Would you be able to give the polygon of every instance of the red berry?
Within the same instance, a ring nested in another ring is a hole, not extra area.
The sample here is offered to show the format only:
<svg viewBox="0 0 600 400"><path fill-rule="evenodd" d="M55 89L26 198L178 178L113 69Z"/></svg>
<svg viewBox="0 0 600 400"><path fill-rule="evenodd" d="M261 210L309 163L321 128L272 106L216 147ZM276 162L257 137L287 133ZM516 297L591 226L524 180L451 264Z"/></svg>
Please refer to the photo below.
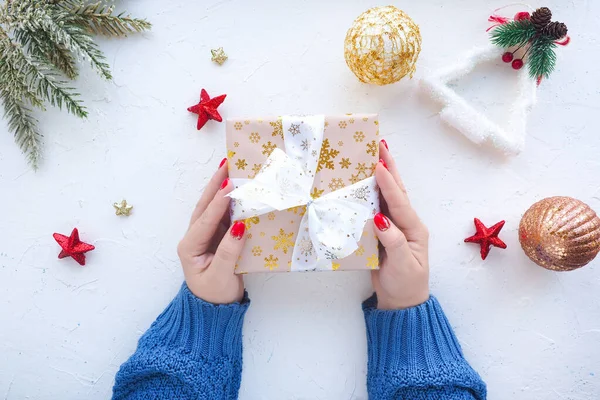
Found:
<svg viewBox="0 0 600 400"><path fill-rule="evenodd" d="M529 12L525 11L523 11L517 13L514 18L515 21L527 20L531 17Z"/></svg>
<svg viewBox="0 0 600 400"><path fill-rule="evenodd" d="M508 63L512 61L513 59L513 53L509 52L505 52L502 56L502 60L506 63Z"/></svg>
<svg viewBox="0 0 600 400"><path fill-rule="evenodd" d="M516 70L518 70L522 68L524 64L524 63L522 59L517 59L512 62L512 68Z"/></svg>

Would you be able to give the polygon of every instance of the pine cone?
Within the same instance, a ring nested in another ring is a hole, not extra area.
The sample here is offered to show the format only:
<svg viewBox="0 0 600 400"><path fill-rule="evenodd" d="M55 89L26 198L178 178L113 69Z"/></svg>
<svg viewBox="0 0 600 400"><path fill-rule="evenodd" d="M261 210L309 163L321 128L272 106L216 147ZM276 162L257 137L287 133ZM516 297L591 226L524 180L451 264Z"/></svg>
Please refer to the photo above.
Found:
<svg viewBox="0 0 600 400"><path fill-rule="evenodd" d="M543 28L542 33L543 34L550 37L555 40L558 40L566 36L568 32L568 28L564 23L556 22L551 22Z"/></svg>
<svg viewBox="0 0 600 400"><path fill-rule="evenodd" d="M537 31L541 30L545 27L551 22L552 14L551 10L546 7L542 7L535 10L532 14L530 19L534 26Z"/></svg>

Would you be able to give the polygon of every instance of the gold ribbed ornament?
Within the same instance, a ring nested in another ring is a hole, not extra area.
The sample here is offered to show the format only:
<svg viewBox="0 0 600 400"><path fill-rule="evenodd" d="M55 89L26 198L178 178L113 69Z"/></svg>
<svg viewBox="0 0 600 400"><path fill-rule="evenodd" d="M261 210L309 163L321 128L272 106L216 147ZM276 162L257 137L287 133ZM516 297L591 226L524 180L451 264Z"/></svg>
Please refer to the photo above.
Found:
<svg viewBox="0 0 600 400"><path fill-rule="evenodd" d="M519 239L522 247L528 257L537 264L547 269L557 271L569 271L583 267L595 258L600 250L600 219L588 205L579 200L568 197L551 197L542 200L531 206L522 217L519 228Z"/></svg>
<svg viewBox="0 0 600 400"><path fill-rule="evenodd" d="M412 78L421 48L421 36L418 25L404 12L393 6L385 6L371 8L363 13L356 19L346 35L344 52L346 63L361 82L381 85L395 83L408 74Z"/></svg>

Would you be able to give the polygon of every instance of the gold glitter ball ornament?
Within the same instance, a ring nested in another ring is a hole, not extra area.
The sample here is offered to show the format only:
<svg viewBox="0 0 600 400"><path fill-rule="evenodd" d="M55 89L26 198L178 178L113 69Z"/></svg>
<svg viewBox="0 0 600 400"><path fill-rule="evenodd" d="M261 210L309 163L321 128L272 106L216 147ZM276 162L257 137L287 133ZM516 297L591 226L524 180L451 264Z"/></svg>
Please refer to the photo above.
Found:
<svg viewBox="0 0 600 400"><path fill-rule="evenodd" d="M345 38L345 48L344 52L346 63L361 82L382 85L393 83L408 75L412 78L416 68L416 62L420 53L422 40L418 25L403 11L393 6L384 6L371 8L363 13L354 21Z"/></svg>
<svg viewBox="0 0 600 400"><path fill-rule="evenodd" d="M527 256L538 265L553 271L570 271L584 266L594 259L600 250L600 219L588 205L579 200L568 197L549 197L538 202L531 206L522 217L519 228L519 239L522 247Z"/></svg>

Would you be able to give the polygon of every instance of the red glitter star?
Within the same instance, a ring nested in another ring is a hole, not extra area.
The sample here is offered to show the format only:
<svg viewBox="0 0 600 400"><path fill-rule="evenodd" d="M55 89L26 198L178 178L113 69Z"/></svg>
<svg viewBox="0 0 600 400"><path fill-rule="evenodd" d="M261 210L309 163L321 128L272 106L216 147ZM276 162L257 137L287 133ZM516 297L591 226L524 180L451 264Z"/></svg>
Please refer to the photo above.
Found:
<svg viewBox="0 0 600 400"><path fill-rule="evenodd" d="M210 119L222 122L222 118L217 110L218 106L222 104L225 99L226 94L215 97L211 99L205 89L202 89L199 103L188 108L187 110L198 115L197 129L200 130L206 123Z"/></svg>
<svg viewBox="0 0 600 400"><path fill-rule="evenodd" d="M505 223L504 219L501 221L489 228L487 228L478 218L474 218L474 222L476 229L476 234L464 240L466 242L478 243L481 247L481 256L484 261L489 253L491 245L492 246L498 247L506 250L507 246L498 236Z"/></svg>
<svg viewBox="0 0 600 400"><path fill-rule="evenodd" d="M70 256L81 265L85 265L85 253L95 249L94 246L80 241L77 227L76 229L75 227L69 237L58 233L54 233L53 236L62 249L58 257L60 259Z"/></svg>

